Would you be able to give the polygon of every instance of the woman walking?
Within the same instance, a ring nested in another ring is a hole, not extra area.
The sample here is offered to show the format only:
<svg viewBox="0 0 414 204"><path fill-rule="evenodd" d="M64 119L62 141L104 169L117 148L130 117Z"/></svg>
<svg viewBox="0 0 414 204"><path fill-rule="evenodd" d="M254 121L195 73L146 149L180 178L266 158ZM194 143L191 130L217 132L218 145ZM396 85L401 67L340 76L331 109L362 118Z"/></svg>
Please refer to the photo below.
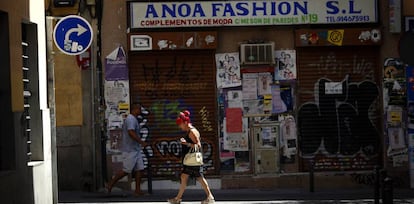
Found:
<svg viewBox="0 0 414 204"><path fill-rule="evenodd" d="M183 169L181 175L181 182L179 190L175 198L168 199L168 202L172 204L180 204L182 199L181 199L187 186L187 182L190 176L195 177L199 183L200 183L206 194L206 199L201 202L201 204L208 204L215 203L214 197L212 194L208 184L203 174L203 166L187 166L183 164ZM191 124L190 117L190 113L187 109L186 111L180 112L176 120L176 124L184 131L187 133L185 137L181 139L183 158L190 150L196 146L201 149L200 132Z"/></svg>

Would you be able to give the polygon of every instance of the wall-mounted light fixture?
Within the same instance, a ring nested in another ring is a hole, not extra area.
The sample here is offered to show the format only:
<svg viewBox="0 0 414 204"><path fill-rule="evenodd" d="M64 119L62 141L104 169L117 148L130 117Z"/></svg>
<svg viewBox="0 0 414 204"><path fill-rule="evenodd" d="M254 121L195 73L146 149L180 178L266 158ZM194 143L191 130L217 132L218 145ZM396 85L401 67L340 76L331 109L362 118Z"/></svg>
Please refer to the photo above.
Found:
<svg viewBox="0 0 414 204"><path fill-rule="evenodd" d="M54 7L70 7L74 6L77 0L53 0Z"/></svg>

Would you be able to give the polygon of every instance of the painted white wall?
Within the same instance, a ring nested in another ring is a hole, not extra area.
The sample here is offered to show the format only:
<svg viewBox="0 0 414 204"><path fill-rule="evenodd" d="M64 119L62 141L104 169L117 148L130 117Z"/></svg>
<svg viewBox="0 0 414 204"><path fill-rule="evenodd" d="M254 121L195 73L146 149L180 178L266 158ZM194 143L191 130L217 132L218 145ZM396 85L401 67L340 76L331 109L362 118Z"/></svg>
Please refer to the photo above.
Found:
<svg viewBox="0 0 414 204"><path fill-rule="evenodd" d="M37 0L30 0L30 21L37 24L38 32L38 51L39 85L39 103L42 114L43 134L43 138L44 160L33 164L33 180L34 190L35 204L54 204L54 199L52 161L51 131L50 111L47 104L48 99L47 86L47 78L46 35L44 2Z"/></svg>

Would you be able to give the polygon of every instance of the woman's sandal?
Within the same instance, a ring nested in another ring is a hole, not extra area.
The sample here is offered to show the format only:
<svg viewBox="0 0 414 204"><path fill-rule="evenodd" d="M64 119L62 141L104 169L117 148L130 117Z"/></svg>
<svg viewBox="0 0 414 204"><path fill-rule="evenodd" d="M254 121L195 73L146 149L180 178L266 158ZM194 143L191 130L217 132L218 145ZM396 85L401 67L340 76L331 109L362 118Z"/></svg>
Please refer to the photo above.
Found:
<svg viewBox="0 0 414 204"><path fill-rule="evenodd" d="M180 204L182 200L183 199L172 198L167 200L170 204Z"/></svg>
<svg viewBox="0 0 414 204"><path fill-rule="evenodd" d="M200 203L203 204L214 204L215 202L214 198L208 198L204 200Z"/></svg>

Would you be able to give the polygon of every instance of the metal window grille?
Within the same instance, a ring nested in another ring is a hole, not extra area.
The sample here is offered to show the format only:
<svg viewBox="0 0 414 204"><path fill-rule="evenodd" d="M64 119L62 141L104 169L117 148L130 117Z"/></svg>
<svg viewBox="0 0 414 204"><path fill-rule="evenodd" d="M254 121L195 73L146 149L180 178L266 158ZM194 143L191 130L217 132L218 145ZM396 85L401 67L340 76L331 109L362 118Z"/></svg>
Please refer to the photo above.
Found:
<svg viewBox="0 0 414 204"><path fill-rule="evenodd" d="M23 65L22 69L23 73L22 81L23 79L23 84L24 92L23 90L24 104L24 111L22 121L24 129L24 135L27 139L27 161L30 162L32 153L31 150L31 145L32 141L31 138L31 134L30 119L31 119L29 110L30 108L30 103L29 101L31 96L31 92L29 89L29 82L30 84L29 75L30 67L29 60L30 56L28 51L29 47L29 43L25 41L24 37L25 33L23 31L22 42L22 51L23 49L22 56Z"/></svg>

